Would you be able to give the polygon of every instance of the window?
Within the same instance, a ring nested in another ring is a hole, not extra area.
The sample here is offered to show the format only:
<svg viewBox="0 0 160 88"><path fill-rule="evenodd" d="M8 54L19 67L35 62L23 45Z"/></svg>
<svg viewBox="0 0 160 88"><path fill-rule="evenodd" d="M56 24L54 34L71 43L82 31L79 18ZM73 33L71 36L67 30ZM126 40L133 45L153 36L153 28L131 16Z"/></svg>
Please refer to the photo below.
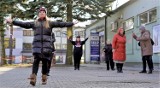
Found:
<svg viewBox="0 0 160 88"><path fill-rule="evenodd" d="M157 10L156 9L152 9L154 10L149 11L149 22L157 21L156 20Z"/></svg>
<svg viewBox="0 0 160 88"><path fill-rule="evenodd" d="M23 30L23 36L33 36L34 34L35 33L31 30Z"/></svg>
<svg viewBox="0 0 160 88"><path fill-rule="evenodd" d="M31 50L32 48L32 44L30 43L23 43L23 50Z"/></svg>
<svg viewBox="0 0 160 88"><path fill-rule="evenodd" d="M77 36L84 37L84 31L75 31L75 38Z"/></svg>
<svg viewBox="0 0 160 88"><path fill-rule="evenodd" d="M139 17L140 21L140 25L145 24L148 22L148 20L147 22L148 17L147 13L144 13L139 16L140 18Z"/></svg>
<svg viewBox="0 0 160 88"><path fill-rule="evenodd" d="M157 13L157 9L154 9L150 10L141 14L137 17L139 17L139 26L145 24L156 21Z"/></svg>
<svg viewBox="0 0 160 88"><path fill-rule="evenodd" d="M60 49L61 48L61 44L56 43L55 45L55 49Z"/></svg>
<svg viewBox="0 0 160 88"><path fill-rule="evenodd" d="M67 44L62 44L62 49L67 49Z"/></svg>
<svg viewBox="0 0 160 88"><path fill-rule="evenodd" d="M67 37L67 32L65 31L62 32L62 37Z"/></svg>
<svg viewBox="0 0 160 88"><path fill-rule="evenodd" d="M63 44L57 43L55 45L55 49L67 49L67 44Z"/></svg>
<svg viewBox="0 0 160 88"><path fill-rule="evenodd" d="M134 28L134 18L129 18L131 19L126 20L123 25L123 27L125 30L129 30Z"/></svg>
<svg viewBox="0 0 160 88"><path fill-rule="evenodd" d="M9 48L7 49L11 48L9 46L10 42L9 44L9 38L5 38L5 43L4 41L5 48ZM15 39L16 38L12 39L12 48L15 48Z"/></svg>
<svg viewBox="0 0 160 88"><path fill-rule="evenodd" d="M116 21L114 22L112 22L111 25L111 31L116 31L118 28L118 22Z"/></svg>
<svg viewBox="0 0 160 88"><path fill-rule="evenodd" d="M56 33L56 37L60 37L61 35L62 34L58 31L54 32Z"/></svg>

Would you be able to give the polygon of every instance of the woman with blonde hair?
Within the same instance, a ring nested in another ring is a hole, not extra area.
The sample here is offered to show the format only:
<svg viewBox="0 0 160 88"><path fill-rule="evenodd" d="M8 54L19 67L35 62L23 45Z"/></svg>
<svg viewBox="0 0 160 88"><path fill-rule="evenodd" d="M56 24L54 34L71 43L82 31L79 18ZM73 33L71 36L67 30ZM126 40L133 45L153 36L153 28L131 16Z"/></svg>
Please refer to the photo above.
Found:
<svg viewBox="0 0 160 88"><path fill-rule="evenodd" d="M42 61L42 83L44 86L47 82L47 69L48 71L47 65L47 61L51 59L50 57L51 57L53 49L51 43L52 45L51 40L51 38L52 28L57 27L70 27L74 25L74 23L70 22L66 23L68 22L54 22L49 20L46 14L47 14L47 11L45 7L40 7L38 11L38 18L33 22L27 22L17 21L10 19L5 20L9 23L13 23L13 25L19 26L25 28L32 28L34 32L34 37L32 45L33 45L32 47L32 51L34 58L34 60L32 68L32 74L30 76L30 84L34 86L35 86L36 82L36 77L38 70L39 66L39 62Z"/></svg>
<svg viewBox="0 0 160 88"><path fill-rule="evenodd" d="M126 59L126 38L125 33L123 28L119 28L117 32L118 33L114 35L112 43L113 58L113 59L116 64L117 69L117 73L123 73L122 69L123 67L123 65Z"/></svg>

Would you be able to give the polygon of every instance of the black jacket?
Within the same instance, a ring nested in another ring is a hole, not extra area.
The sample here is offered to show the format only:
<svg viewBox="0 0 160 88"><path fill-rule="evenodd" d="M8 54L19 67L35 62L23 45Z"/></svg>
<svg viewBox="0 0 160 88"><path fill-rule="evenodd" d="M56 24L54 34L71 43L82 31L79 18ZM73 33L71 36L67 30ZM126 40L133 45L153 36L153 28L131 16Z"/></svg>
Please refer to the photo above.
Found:
<svg viewBox="0 0 160 88"><path fill-rule="evenodd" d="M73 50L74 54L75 55L82 56L83 52L83 47L82 47L88 39L87 37L84 41L80 41L80 42L70 40L70 41L74 46L74 52Z"/></svg>
<svg viewBox="0 0 160 88"><path fill-rule="evenodd" d="M110 44L106 44L108 45L105 45L104 49L106 61L110 59L112 59L112 54L113 56L112 49L112 45Z"/></svg>
<svg viewBox="0 0 160 88"><path fill-rule="evenodd" d="M44 54L47 54L52 53L53 49L52 51L52 47L51 43L52 45L51 36L52 28L57 27L69 27L73 26L73 23L72 22L68 23L70 22L66 23L68 22L55 22L49 21L49 25L50 27L46 29L43 25L44 25L45 21L46 20L38 20L39 23L41 23L37 26L36 27L35 22L29 22L13 21L13 23L14 25L19 26L25 28L32 28L34 32L34 37L32 45L33 45L32 49L32 53L35 54L40 53L46 56L48 56Z"/></svg>

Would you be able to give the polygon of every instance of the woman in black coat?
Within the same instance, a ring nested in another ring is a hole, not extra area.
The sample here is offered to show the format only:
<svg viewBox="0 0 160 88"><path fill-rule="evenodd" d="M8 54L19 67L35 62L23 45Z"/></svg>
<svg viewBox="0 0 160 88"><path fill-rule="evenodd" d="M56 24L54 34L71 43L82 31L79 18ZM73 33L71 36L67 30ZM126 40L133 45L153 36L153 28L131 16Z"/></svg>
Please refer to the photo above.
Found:
<svg viewBox="0 0 160 88"><path fill-rule="evenodd" d="M107 69L108 71L111 67L111 70L115 70L114 67L113 57L112 54L113 56L112 49L112 44L110 43L108 42L110 41L106 42L106 44L104 48L103 49L105 53L105 60Z"/></svg>
<svg viewBox="0 0 160 88"><path fill-rule="evenodd" d="M49 20L46 14L47 14L47 12L46 8L42 7L38 10L38 17L35 21L31 22L27 22L17 21L11 19L7 19L8 24L9 23L13 23L13 25L19 26L25 28L32 28L34 32L34 37L32 45L33 45L32 51L34 58L34 60L32 68L32 74L30 76L30 84L34 86L36 83L36 77L38 70L39 66L39 62L42 61L42 84L46 84L47 80L46 76L47 74L47 61L51 59L50 57L51 57L53 49L51 43L52 45L51 40L51 36L52 28L57 27L70 27L74 25L74 23L70 22L66 23L68 22L54 22Z"/></svg>
<svg viewBox="0 0 160 88"><path fill-rule="evenodd" d="M73 57L74 55L74 70L78 69L79 71L80 69L80 63L83 52L83 46L88 39L87 37L84 41L82 41L80 40L80 36L77 36L76 39L76 41L72 41L69 37L68 39L74 46Z"/></svg>

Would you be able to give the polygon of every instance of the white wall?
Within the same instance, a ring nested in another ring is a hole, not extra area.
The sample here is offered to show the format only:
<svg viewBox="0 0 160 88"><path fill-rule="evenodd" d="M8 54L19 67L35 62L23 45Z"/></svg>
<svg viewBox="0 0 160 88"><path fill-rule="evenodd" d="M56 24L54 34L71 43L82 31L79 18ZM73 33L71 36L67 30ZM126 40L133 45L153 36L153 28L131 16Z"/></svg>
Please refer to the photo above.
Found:
<svg viewBox="0 0 160 88"><path fill-rule="evenodd" d="M24 36L23 39L23 43L32 43L33 41L33 36Z"/></svg>

